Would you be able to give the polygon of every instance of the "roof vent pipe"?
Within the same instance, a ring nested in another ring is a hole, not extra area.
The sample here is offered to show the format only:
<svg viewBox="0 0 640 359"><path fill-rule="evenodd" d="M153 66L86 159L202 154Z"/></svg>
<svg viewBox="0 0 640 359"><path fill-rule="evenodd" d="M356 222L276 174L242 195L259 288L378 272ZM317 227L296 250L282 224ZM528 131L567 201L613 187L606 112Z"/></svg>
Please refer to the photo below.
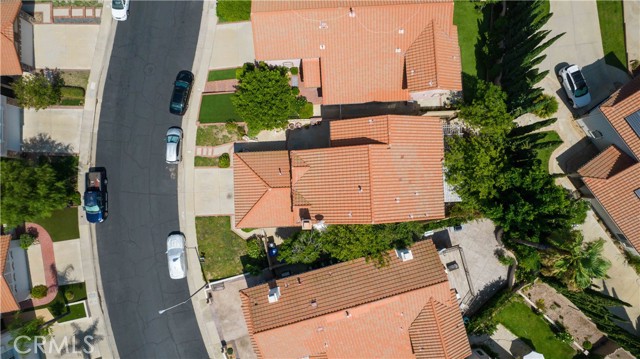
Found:
<svg viewBox="0 0 640 359"><path fill-rule="evenodd" d="M349 13L349 17L354 18L356 15L354 9L351 7L350 6Z"/></svg>
<svg viewBox="0 0 640 359"><path fill-rule="evenodd" d="M274 287L269 290L268 299L269 303L273 303L278 301L281 295L279 287Z"/></svg>

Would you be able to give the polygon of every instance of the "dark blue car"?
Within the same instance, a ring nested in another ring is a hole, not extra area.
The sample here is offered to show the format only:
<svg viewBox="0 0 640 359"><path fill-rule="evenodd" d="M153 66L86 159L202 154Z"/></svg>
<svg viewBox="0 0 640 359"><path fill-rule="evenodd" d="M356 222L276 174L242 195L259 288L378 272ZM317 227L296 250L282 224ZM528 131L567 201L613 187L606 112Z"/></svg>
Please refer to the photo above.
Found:
<svg viewBox="0 0 640 359"><path fill-rule="evenodd" d="M107 218L108 212L108 201L106 168L102 167L93 167L85 174L86 182L86 187L84 195L84 202L83 209L85 210L87 220L91 223L98 223L102 222Z"/></svg>
<svg viewBox="0 0 640 359"><path fill-rule="evenodd" d="M190 71L184 70L179 72L174 83L174 87L171 99L170 108L170 113L177 115L184 115L187 109L189 96L191 91L192 85L194 79L194 75Z"/></svg>

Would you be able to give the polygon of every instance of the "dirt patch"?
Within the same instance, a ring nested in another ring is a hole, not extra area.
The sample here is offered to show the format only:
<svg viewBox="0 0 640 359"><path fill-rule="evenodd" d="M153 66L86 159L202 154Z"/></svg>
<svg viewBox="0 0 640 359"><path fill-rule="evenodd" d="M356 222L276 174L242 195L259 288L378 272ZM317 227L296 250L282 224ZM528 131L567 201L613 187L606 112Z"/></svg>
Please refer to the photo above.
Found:
<svg viewBox="0 0 640 359"><path fill-rule="evenodd" d="M88 70L61 70L61 76L64 80L66 86L75 87L82 87L86 92L87 88L90 71Z"/></svg>
<svg viewBox="0 0 640 359"><path fill-rule="evenodd" d="M246 127L244 124L232 123L220 124L214 123L216 124L200 124L197 129L196 142L196 146L216 146L241 140L246 132Z"/></svg>
<svg viewBox="0 0 640 359"><path fill-rule="evenodd" d="M556 322L561 322L577 343L582 345L583 342L587 340L593 344L599 341L604 335L597 329L596 325L592 322L566 298L545 283L537 282L532 286L523 290L523 293L544 312L544 314Z"/></svg>

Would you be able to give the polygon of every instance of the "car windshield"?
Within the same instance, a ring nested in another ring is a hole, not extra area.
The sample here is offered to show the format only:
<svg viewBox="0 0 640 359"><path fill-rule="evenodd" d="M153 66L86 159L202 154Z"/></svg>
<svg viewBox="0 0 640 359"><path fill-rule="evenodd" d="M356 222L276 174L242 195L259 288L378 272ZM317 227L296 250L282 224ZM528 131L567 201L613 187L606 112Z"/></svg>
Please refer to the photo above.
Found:
<svg viewBox="0 0 640 359"><path fill-rule="evenodd" d="M583 77L580 71L578 71L571 74L571 76L576 88L574 91L574 96L576 97L580 97L586 95L588 92L588 88L586 82Z"/></svg>
<svg viewBox="0 0 640 359"><path fill-rule="evenodd" d="M182 88L186 89L189 85L187 82L183 81L176 81L175 86L178 88Z"/></svg>
<svg viewBox="0 0 640 359"><path fill-rule="evenodd" d="M175 135L171 135L167 136L167 143L179 143L179 136Z"/></svg>
<svg viewBox="0 0 640 359"><path fill-rule="evenodd" d="M124 9L124 4L122 0L112 0L112 8L117 10L121 10Z"/></svg>
<svg viewBox="0 0 640 359"><path fill-rule="evenodd" d="M86 212L92 214L96 214L100 213L100 209L99 206L95 205L91 206L86 206L84 207Z"/></svg>

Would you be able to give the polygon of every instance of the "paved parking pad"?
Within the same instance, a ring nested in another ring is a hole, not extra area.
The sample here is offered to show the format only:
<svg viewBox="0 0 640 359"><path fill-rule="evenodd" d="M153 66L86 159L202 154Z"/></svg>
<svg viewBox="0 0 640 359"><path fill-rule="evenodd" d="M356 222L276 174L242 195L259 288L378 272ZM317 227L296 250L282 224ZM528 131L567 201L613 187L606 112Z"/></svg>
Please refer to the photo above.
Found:
<svg viewBox="0 0 640 359"><path fill-rule="evenodd" d="M195 171L194 185L196 190L195 203L195 212L196 216L232 215L234 212L234 199L233 168L228 168L224 169L218 168L196 168Z"/></svg>

